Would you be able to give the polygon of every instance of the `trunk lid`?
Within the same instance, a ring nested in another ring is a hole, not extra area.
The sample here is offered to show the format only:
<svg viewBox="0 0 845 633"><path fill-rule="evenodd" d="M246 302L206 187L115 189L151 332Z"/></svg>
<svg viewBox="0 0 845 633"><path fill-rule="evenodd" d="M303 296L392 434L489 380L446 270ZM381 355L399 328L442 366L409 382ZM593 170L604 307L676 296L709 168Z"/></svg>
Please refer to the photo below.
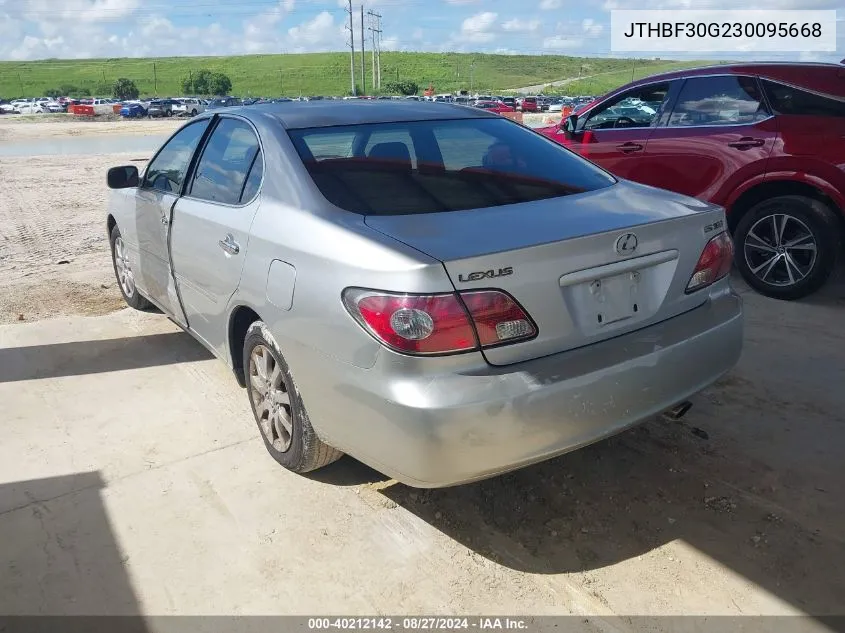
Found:
<svg viewBox="0 0 845 633"><path fill-rule="evenodd" d="M707 297L706 291L686 295L684 291L706 242L726 227L722 208L670 192L622 181L612 186L583 194L500 207L419 215L367 216L365 222L372 228L442 261L456 290L501 289L511 294L537 324L538 335L530 341L483 350L492 365L505 365L577 348L657 323L700 305Z"/></svg>

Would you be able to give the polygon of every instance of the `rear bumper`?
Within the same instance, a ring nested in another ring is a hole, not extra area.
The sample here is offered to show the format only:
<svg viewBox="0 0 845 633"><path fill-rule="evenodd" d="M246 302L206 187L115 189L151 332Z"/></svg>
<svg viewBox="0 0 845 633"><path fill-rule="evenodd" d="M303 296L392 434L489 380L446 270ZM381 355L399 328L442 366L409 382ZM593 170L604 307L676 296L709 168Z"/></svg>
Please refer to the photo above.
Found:
<svg viewBox="0 0 845 633"><path fill-rule="evenodd" d="M490 367L477 354L438 359L411 359L384 351L373 368L366 371L326 360L311 364L303 376L302 393L317 432L329 443L402 482L419 487L440 487L478 480L563 454L617 433L684 400L713 382L735 365L742 349L743 323L741 298L726 288L694 310L643 330L568 352L503 367Z"/></svg>

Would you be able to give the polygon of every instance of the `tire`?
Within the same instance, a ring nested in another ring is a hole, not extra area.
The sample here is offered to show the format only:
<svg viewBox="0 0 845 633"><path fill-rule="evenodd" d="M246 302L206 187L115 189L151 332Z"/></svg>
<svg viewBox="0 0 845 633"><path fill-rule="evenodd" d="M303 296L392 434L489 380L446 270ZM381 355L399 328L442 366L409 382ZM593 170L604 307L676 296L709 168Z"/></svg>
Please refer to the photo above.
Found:
<svg viewBox="0 0 845 633"><path fill-rule="evenodd" d="M112 230L110 236L110 243L113 266L118 287L127 305L137 310L144 311L151 309L152 305L149 301L140 295L135 284L134 275L128 262L125 258L118 257L118 253L126 246L121 246L123 242L119 229L116 225ZM126 282L126 277L121 278L127 269L132 279L131 284Z"/></svg>
<svg viewBox="0 0 845 633"><path fill-rule="evenodd" d="M191 117L195 117L197 115L197 111L196 109L192 109L191 113Z"/></svg>
<svg viewBox="0 0 845 633"><path fill-rule="evenodd" d="M785 300L799 299L814 293L826 282L834 268L841 240L841 228L835 213L825 204L812 198L798 195L787 195L770 198L755 205L741 218L734 233L736 265L746 282L764 296Z"/></svg>
<svg viewBox="0 0 845 633"><path fill-rule="evenodd" d="M243 352L243 365L248 396L253 413L266 448L272 457L285 468L297 473L305 473L325 466L339 459L344 454L322 442L311 425L307 412L291 375L290 370L274 339L263 322L257 320L249 328L246 335ZM289 430L280 422L274 426L271 416L273 405L265 409L262 404L272 399L278 408L277 420L287 419ZM262 381L262 374L271 377L268 381ZM268 365L262 365L264 357L269 359Z"/></svg>

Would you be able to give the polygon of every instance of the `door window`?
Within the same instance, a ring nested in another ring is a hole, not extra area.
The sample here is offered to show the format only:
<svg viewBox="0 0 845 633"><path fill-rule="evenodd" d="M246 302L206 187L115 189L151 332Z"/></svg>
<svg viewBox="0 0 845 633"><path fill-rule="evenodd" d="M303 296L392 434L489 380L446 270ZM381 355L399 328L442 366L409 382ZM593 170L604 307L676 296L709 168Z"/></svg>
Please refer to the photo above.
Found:
<svg viewBox="0 0 845 633"><path fill-rule="evenodd" d="M751 124L769 116L756 79L752 77L725 75L726 76L694 77L686 80L680 92L678 99L668 123L669 127Z"/></svg>
<svg viewBox="0 0 845 633"><path fill-rule="evenodd" d="M762 80L770 104L775 114L815 116L845 117L845 101L819 95L803 90L768 80Z"/></svg>
<svg viewBox="0 0 845 633"><path fill-rule="evenodd" d="M222 118L214 129L197 165L190 192L192 197L214 202L228 204L239 204L249 172L260 149L258 139L250 126L240 119Z"/></svg>
<svg viewBox="0 0 845 633"><path fill-rule="evenodd" d="M650 127L654 122L667 97L671 82L665 82L636 88L626 92L599 106L590 112L582 129L591 130L597 129L640 128Z"/></svg>
<svg viewBox="0 0 845 633"><path fill-rule="evenodd" d="M146 170L144 180L144 187L179 194L191 159L208 124L208 120L206 119L189 125L172 137L151 162Z"/></svg>

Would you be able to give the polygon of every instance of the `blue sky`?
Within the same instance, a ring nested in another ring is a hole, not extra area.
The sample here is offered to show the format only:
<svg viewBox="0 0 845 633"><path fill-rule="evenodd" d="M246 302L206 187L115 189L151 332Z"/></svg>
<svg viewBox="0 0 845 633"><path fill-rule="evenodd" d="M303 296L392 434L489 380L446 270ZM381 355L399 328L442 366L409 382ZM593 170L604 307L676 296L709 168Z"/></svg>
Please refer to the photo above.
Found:
<svg viewBox="0 0 845 633"><path fill-rule="evenodd" d="M0 60L137 56L208 55L345 50L348 34L343 27L347 24L346 0L0 0ZM617 56L610 52L610 10L614 8L649 9L834 9L842 6L842 0L746 0L743 4L730 0L364 0L365 9L382 13L382 50L450 51ZM835 54L794 54L785 58L839 62L845 55L845 9L838 10L838 48ZM357 48L360 34L360 0L353 0Z"/></svg>

